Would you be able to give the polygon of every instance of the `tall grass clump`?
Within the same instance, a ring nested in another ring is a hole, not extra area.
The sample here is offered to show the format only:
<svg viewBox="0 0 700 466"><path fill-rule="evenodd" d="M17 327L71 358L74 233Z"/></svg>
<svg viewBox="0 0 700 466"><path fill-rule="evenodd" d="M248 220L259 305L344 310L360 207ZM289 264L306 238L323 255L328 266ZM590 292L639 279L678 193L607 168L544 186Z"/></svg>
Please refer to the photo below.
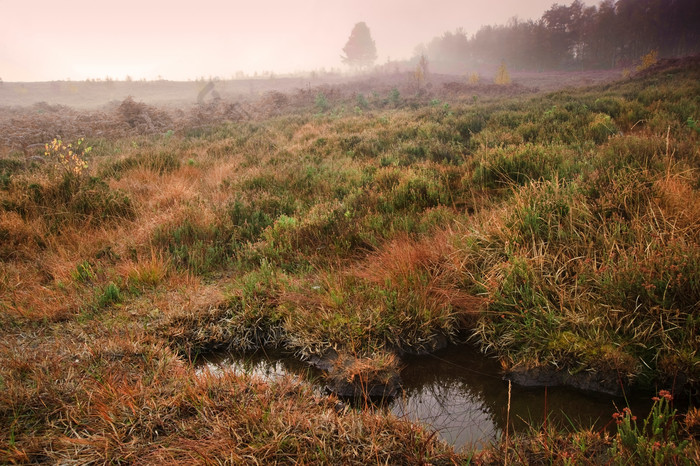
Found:
<svg viewBox="0 0 700 466"><path fill-rule="evenodd" d="M191 215L179 222L159 228L155 233L153 240L153 246L168 253L172 262L176 267L190 271L195 274L207 274L224 267L234 259L233 255L235 246L230 230L226 225L215 221L208 223Z"/></svg>
<svg viewBox="0 0 700 466"><path fill-rule="evenodd" d="M51 145L50 150L59 153L59 168L49 166L43 171L35 173L23 173L14 175L3 194L2 208L3 212L14 212L27 221L40 221L53 231L58 231L67 226L83 228L84 227L114 224L135 218L135 207L129 196L124 192L112 189L103 179L88 175L86 161L80 156L86 152L74 152L66 145L65 153L62 145L55 149ZM51 144L63 144L58 139ZM78 145L83 141L79 140Z"/></svg>
<svg viewBox="0 0 700 466"><path fill-rule="evenodd" d="M473 183L489 188L502 188L514 185L523 185L533 182L551 179L559 173L570 175L564 171L567 165L574 163L574 156L570 155L565 147L545 147L527 144L514 148L489 149L477 152L472 160L474 168Z"/></svg>

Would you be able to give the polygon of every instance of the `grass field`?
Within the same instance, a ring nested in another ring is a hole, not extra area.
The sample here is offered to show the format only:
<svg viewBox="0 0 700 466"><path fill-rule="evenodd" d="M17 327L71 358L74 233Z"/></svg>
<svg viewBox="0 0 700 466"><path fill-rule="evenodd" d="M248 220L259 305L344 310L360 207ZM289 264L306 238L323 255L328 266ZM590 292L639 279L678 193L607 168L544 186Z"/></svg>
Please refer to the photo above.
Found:
<svg viewBox="0 0 700 466"><path fill-rule="evenodd" d="M700 64L690 59L609 84L543 93L521 85L406 83L373 88L354 85L321 86L294 92L269 92L259 100L238 104L223 99L185 110L156 108L130 99L99 110L77 110L48 104L2 109L3 145L0 149L0 439L0 462L229 463L257 462L433 464L523 462L699 462L697 393L700 376ZM329 376L366 391L390 384L405 352L430 352L444 341L456 343L470 339L499 360L507 373L607 392L662 392L649 425L637 426L630 412L617 413L618 433L535 431L478 452L455 453L428 431L387 414L337 409L334 397L323 398L290 380L270 383L231 373L215 377L196 372L192 362L203 352L279 347L303 359L332 356ZM669 396L691 398L688 413L672 413Z"/></svg>

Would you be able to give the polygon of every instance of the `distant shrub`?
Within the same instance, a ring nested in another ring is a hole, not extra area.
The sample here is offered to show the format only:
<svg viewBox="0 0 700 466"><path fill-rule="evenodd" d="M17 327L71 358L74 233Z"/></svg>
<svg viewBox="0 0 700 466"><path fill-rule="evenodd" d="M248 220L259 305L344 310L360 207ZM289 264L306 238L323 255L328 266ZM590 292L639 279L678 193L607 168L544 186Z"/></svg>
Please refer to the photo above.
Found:
<svg viewBox="0 0 700 466"><path fill-rule="evenodd" d="M358 94L356 98L356 105L361 109L366 109L369 107L369 103L366 98L363 94Z"/></svg>
<svg viewBox="0 0 700 466"><path fill-rule="evenodd" d="M389 96L389 100L394 106L398 106L400 103L400 94L397 88L393 88L390 93Z"/></svg>
<svg viewBox="0 0 700 466"><path fill-rule="evenodd" d="M315 100L315 104L317 109L321 112L325 112L329 108L329 104L327 99L325 95L322 93L320 93L316 95Z"/></svg>
<svg viewBox="0 0 700 466"><path fill-rule="evenodd" d="M649 68L658 62L658 50L654 49L642 57L641 64L637 66L636 70L639 72Z"/></svg>
<svg viewBox="0 0 700 466"><path fill-rule="evenodd" d="M66 173L70 173L79 177L88 166L85 157L93 148L89 146L82 146L84 139L80 137L75 144L71 143L66 144L59 138L54 138L51 142L45 144L45 156L59 164Z"/></svg>
<svg viewBox="0 0 700 466"><path fill-rule="evenodd" d="M421 56L418 63L418 66L420 69L424 79L427 80L429 76L429 66L427 58L424 54L421 54Z"/></svg>
<svg viewBox="0 0 700 466"><path fill-rule="evenodd" d="M413 81L419 88L423 86L428 79L428 61L425 55L421 55L421 56L413 74Z"/></svg>
<svg viewBox="0 0 700 466"><path fill-rule="evenodd" d="M116 110L122 122L132 129L142 134L165 132L172 124L172 120L166 112L141 102L137 102L130 96L123 100Z"/></svg>
<svg viewBox="0 0 700 466"><path fill-rule="evenodd" d="M502 62L496 75L494 79L494 83L498 85L506 85L511 83L511 78L507 68L505 62Z"/></svg>
<svg viewBox="0 0 700 466"><path fill-rule="evenodd" d="M422 86L425 81L425 76L424 76L422 68L418 65L414 71L413 78L413 80L419 87Z"/></svg>

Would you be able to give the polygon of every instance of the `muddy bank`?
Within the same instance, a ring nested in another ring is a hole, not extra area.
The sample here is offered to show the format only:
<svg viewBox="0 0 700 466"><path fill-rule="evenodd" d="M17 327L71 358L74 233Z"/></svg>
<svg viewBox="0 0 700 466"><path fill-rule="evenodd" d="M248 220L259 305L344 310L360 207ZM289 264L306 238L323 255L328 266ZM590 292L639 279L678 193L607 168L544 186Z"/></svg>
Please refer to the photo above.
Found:
<svg viewBox="0 0 700 466"><path fill-rule="evenodd" d="M416 357L429 357L446 349L454 352L461 345L450 345L445 337L432 339L430 344L409 350L398 351L394 353L398 363L378 368L367 359L344 355L339 355L335 350L330 350L321 357L313 357L307 362L316 368L325 371L328 382L327 387L330 392L342 397L393 397L400 393L402 386L401 371ZM632 388L628 378L614 371L583 371L572 373L565 369L544 366L529 368L518 366L504 371L498 363L498 369L490 369L490 377L495 377L503 381L510 381L525 388L566 387L596 394L622 397ZM479 352L470 346L463 346L469 352ZM395 357L390 353L385 358Z"/></svg>
<svg viewBox="0 0 700 466"><path fill-rule="evenodd" d="M586 391L622 397L629 388L629 383L627 379L613 371L604 372L598 371L594 372L582 371L573 374L566 370L552 367L537 367L533 368L515 367L505 372L504 378L524 387L547 387L564 386Z"/></svg>
<svg viewBox="0 0 700 466"><path fill-rule="evenodd" d="M308 364L324 372L325 390L343 398L392 398L400 394L401 380L396 357L391 352L364 358L341 354L330 348L322 357L315 356L309 359Z"/></svg>

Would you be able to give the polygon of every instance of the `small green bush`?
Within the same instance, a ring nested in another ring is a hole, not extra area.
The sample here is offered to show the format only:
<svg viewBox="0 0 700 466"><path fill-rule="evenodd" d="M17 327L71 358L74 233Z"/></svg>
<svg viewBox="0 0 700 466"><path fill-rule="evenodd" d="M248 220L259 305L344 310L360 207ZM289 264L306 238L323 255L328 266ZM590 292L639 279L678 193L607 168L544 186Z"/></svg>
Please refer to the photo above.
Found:
<svg viewBox="0 0 700 466"><path fill-rule="evenodd" d="M689 442L680 436L681 426L678 420L677 410L672 407L672 396L667 390L661 390L658 396L653 398L654 403L650 412L644 420L640 429L636 417L628 407L613 415L617 426L617 434L613 442L612 453L613 457L621 458L623 454L631 462L638 464L683 464L679 461L685 457L685 449Z"/></svg>
<svg viewBox="0 0 700 466"><path fill-rule="evenodd" d="M72 272L73 279L79 282L86 283L92 282L96 279L96 275L89 261L86 260L79 263L76 267L75 271Z"/></svg>
<svg viewBox="0 0 700 466"><path fill-rule="evenodd" d="M589 125L589 134L590 136L596 144L601 144L606 141L607 141L610 136L617 134L618 130L614 123L609 115L602 113L598 113L593 117L593 121Z"/></svg>
<svg viewBox="0 0 700 466"><path fill-rule="evenodd" d="M121 303L123 298L119 286L114 283L115 282L111 282L105 286L97 298L97 307L102 309L115 304Z"/></svg>
<svg viewBox="0 0 700 466"><path fill-rule="evenodd" d="M316 107L319 112L323 112L327 111L330 107L330 106L326 97L324 93L320 93L316 95L315 99L315 103Z"/></svg>

